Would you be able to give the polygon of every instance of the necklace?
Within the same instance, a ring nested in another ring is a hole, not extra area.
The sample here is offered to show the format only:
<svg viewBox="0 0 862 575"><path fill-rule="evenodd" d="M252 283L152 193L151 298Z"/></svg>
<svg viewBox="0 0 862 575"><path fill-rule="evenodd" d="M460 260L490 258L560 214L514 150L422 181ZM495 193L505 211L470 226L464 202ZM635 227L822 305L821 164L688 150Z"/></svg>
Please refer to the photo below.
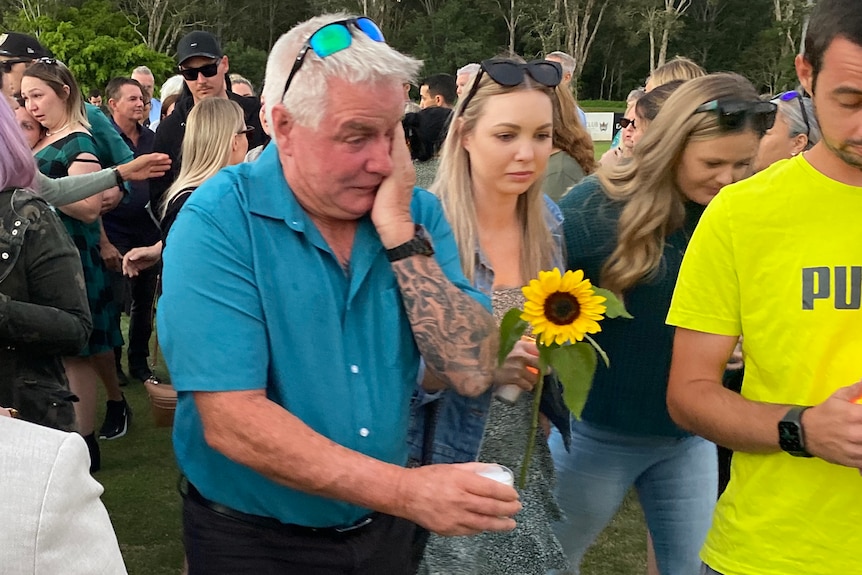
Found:
<svg viewBox="0 0 862 575"><path fill-rule="evenodd" d="M46 131L45 135L50 137L51 136L56 135L61 132L65 130L69 127L70 123L71 122L67 122L67 123L57 130L53 131L55 132Z"/></svg>

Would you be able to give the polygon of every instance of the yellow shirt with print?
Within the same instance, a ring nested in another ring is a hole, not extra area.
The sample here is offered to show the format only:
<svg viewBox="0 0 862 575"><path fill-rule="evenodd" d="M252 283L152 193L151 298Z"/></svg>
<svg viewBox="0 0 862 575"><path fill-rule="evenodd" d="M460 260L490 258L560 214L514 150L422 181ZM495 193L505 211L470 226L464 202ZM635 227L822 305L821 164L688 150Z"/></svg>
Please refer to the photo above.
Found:
<svg viewBox="0 0 862 575"><path fill-rule="evenodd" d="M837 389L862 380L862 188L843 185L820 174L801 155L779 163L753 177L726 188L709 204L685 254L667 323L696 331L733 336L744 334L745 374L741 395L753 401L805 405L819 404ZM723 575L862 575L862 477L859 470L778 452L769 454L734 453L729 487L718 503L710 532L701 555L705 563Z"/></svg>

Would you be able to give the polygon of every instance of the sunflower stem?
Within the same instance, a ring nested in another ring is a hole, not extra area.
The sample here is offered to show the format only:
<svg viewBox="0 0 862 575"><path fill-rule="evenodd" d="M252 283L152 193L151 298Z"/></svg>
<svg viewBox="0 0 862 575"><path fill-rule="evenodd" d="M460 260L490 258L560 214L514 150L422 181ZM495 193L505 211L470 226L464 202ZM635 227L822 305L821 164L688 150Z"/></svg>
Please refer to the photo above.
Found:
<svg viewBox="0 0 862 575"><path fill-rule="evenodd" d="M537 374L537 380L533 390L533 398L531 423L528 440L523 460L522 461L518 486L519 490L523 490L526 484L530 463L532 456L538 428L538 423L541 399L544 380L544 375L545 369L544 362L540 362L540 368Z"/></svg>

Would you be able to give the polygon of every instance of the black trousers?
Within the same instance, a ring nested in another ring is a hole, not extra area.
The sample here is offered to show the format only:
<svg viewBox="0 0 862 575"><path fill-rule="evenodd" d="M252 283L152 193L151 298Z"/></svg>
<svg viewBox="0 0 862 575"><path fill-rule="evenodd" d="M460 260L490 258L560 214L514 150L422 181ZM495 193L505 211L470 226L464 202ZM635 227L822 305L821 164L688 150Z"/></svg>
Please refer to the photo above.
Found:
<svg viewBox="0 0 862 575"><path fill-rule="evenodd" d="M190 575L235 575L239 574L270 575L413 575L415 569L411 564L411 550L416 526L410 521L379 513L371 523L355 530L339 533L332 530L313 531L302 527L288 526L270 527L252 524L214 511L193 498L185 495L183 506L183 535Z"/></svg>
<svg viewBox="0 0 862 575"><path fill-rule="evenodd" d="M149 343L153 329L153 308L161 265L157 265L142 271L135 278L128 278L117 272L111 273L115 299L121 310L129 314L130 320L129 325L127 355L130 372L149 371L147 363L149 352Z"/></svg>

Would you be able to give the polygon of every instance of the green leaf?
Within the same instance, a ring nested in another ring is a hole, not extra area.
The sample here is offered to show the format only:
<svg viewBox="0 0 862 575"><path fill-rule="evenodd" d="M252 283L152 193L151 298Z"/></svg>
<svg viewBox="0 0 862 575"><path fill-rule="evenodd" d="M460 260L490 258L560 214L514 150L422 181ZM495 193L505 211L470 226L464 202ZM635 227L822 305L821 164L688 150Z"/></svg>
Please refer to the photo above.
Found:
<svg viewBox="0 0 862 575"><path fill-rule="evenodd" d="M633 319L633 316L629 314L624 305L613 292L606 289L600 288L594 286L593 288L596 295L602 296L606 298L606 308L605 317L610 318L623 317L629 319Z"/></svg>
<svg viewBox="0 0 862 575"><path fill-rule="evenodd" d="M517 308L512 308L505 315L500 325L500 345L498 353L498 365L502 365L506 358L512 350L515 344L523 334L528 326L527 322L521 319L521 310Z"/></svg>
<svg viewBox="0 0 862 575"><path fill-rule="evenodd" d="M573 345L563 346L551 351L550 364L556 372L563 387L563 395L565 403L574 416L579 420L585 405L592 383L598 361L595 349L589 343L581 342Z"/></svg>
<svg viewBox="0 0 862 575"><path fill-rule="evenodd" d="M595 350L602 358L606 366L606 367L610 367L610 363L609 358L605 351L601 347L589 334L585 334L585 338L589 341L590 344Z"/></svg>

